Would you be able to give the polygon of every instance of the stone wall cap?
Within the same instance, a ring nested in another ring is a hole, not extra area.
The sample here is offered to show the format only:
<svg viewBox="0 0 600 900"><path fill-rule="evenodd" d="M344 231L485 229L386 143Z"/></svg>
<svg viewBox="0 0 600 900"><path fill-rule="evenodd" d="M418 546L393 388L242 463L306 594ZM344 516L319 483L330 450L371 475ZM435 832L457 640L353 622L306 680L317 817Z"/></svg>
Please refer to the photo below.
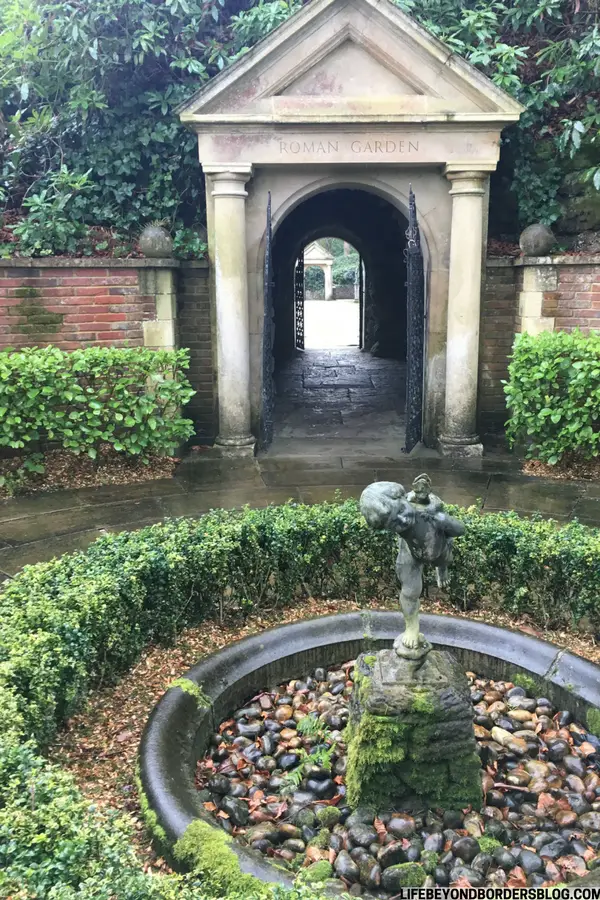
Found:
<svg viewBox="0 0 600 900"><path fill-rule="evenodd" d="M175 269L184 268L206 269L210 266L207 260L181 260L170 258L129 258L123 259L107 257L54 257L50 256L42 258L20 257L12 257L0 260L0 269L7 268L59 268L78 269L82 268L101 269L107 268L120 269Z"/></svg>
<svg viewBox="0 0 600 900"><path fill-rule="evenodd" d="M0 268L91 268L95 269L110 268L134 269L155 268L180 268L180 260L169 258L127 258L123 259L108 257L63 257L49 256L44 258L16 257L0 259Z"/></svg>
<svg viewBox="0 0 600 900"><path fill-rule="evenodd" d="M558 255L539 257L520 257L515 260L515 265L525 267L523 266L572 265L600 265L600 254L577 255Z"/></svg>

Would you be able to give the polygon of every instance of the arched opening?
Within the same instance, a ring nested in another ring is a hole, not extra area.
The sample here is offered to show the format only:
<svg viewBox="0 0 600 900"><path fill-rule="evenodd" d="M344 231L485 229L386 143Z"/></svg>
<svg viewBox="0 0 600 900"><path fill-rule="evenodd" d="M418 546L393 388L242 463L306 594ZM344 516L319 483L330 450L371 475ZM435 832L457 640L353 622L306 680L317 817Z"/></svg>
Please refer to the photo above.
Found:
<svg viewBox="0 0 600 900"><path fill-rule="evenodd" d="M359 275L362 262L357 250L348 242L334 237L325 237L308 245L303 251L304 273L304 350L349 348L362 346L359 287Z"/></svg>
<svg viewBox="0 0 600 900"><path fill-rule="evenodd" d="M383 197L362 188L341 187L323 190L296 205L278 225L273 237L273 291L275 403L275 438L360 438L376 431L376 437L404 441L407 334L406 237L407 220L397 207ZM312 313L306 291L304 264L305 248L336 240L340 246L349 245L357 258L356 273L357 332L354 342L343 347L339 333L330 346L322 340L316 345L307 329Z"/></svg>

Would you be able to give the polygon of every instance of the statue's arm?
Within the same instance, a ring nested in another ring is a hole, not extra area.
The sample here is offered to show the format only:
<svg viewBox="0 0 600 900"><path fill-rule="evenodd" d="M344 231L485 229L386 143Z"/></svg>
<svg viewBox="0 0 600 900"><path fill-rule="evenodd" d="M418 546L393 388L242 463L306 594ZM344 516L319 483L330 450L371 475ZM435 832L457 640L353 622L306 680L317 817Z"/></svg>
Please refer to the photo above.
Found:
<svg viewBox="0 0 600 900"><path fill-rule="evenodd" d="M460 521L442 512L438 512L435 517L436 520L440 525L445 534L449 537L457 537L462 536L465 532L465 525Z"/></svg>

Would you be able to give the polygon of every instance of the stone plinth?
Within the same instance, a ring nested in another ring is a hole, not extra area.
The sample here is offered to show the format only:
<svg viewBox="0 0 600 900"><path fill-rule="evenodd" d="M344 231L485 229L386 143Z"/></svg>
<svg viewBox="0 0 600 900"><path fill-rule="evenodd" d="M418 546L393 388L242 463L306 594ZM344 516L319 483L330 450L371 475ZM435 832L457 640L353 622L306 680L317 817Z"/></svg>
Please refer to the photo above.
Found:
<svg viewBox="0 0 600 900"><path fill-rule="evenodd" d="M357 660L350 722L348 727L349 741L347 787L350 806L371 805L379 809L437 807L457 809L471 804L477 808L482 802L480 766L473 729L473 715L468 682L458 662L449 652L433 650L420 662L399 658L393 650L384 650L375 655L361 655Z"/></svg>

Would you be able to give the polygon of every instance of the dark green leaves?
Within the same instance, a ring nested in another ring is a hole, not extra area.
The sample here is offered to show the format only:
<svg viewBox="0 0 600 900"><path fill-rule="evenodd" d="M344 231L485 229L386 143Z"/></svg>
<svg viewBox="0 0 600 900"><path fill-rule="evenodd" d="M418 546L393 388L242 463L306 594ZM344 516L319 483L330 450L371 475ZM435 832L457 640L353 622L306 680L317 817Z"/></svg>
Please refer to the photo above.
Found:
<svg viewBox="0 0 600 900"><path fill-rule="evenodd" d="M189 364L187 351L154 351L141 348L121 349L96 347L67 353L53 347L0 353L0 446L20 447L53 440L74 453L85 453L94 460L102 443L112 444L119 452L131 455L170 454L194 432L191 421L182 417L181 410L194 393L184 374Z"/></svg>
<svg viewBox="0 0 600 900"><path fill-rule="evenodd" d="M507 427L507 434L510 442L524 445L528 457L539 459L554 466L568 452L587 458L600 454L600 334L595 333L585 336L578 332L555 332L534 336L526 334L519 335L515 343L509 369L509 379L505 389L510 417Z"/></svg>

